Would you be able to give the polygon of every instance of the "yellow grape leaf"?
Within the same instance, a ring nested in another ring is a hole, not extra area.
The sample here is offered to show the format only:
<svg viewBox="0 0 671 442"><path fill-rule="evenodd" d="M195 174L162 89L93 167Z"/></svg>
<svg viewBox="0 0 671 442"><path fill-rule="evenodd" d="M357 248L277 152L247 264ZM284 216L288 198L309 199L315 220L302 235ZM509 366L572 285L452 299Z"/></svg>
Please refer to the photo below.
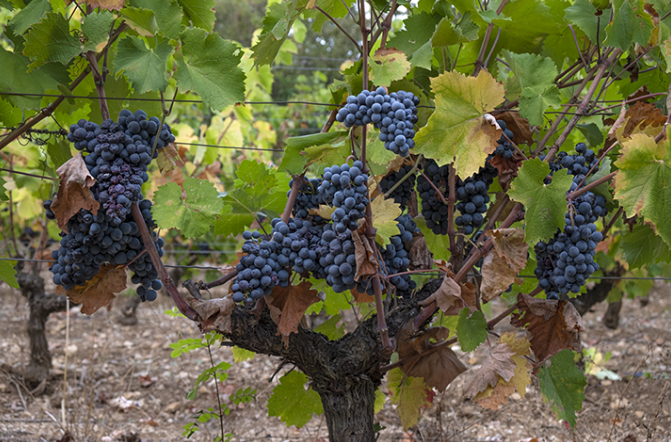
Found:
<svg viewBox="0 0 671 442"><path fill-rule="evenodd" d="M667 139L656 144L653 137L635 133L629 140L622 141L621 157L613 164L620 170L614 180L615 197L624 209L628 216L638 215L645 217L646 221L651 223L656 235L660 235L667 245L671 245L671 212L659 209L666 207L671 200L671 144L669 140L671 133L671 128L667 128Z"/></svg>
<svg viewBox="0 0 671 442"><path fill-rule="evenodd" d="M520 396L524 398L526 391L526 386L530 385L531 381L530 375L530 371L532 367L530 361L524 357L530 355L530 343L525 337L515 338L515 333L509 332L501 335L499 341L507 344L515 353L515 354L512 358L516 365L513 378L508 382L514 386Z"/></svg>
<svg viewBox="0 0 671 442"><path fill-rule="evenodd" d="M398 224L396 220L402 213L400 205L394 202L393 198L385 199L379 195L371 204L373 226L377 229L376 234L376 242L382 245L390 244L390 236L399 235L400 231L397 225Z"/></svg>
<svg viewBox="0 0 671 442"><path fill-rule="evenodd" d="M429 394L434 392L426 386L423 378L406 376L400 368L395 368L388 373L387 380L392 404L398 404L397 411L404 429L405 430L417 424L420 417L422 408L426 407L430 405L430 398Z"/></svg>
<svg viewBox="0 0 671 442"><path fill-rule="evenodd" d="M492 110L504 100L504 87L487 72L482 72L476 77L468 77L454 71L441 75L431 80L431 87L436 96L435 101L436 109L429 119L427 125L418 131L415 138L416 145L415 153L421 153L443 165L453 162L458 175L465 178L477 172L484 163L488 155L493 152L501 135L501 130L496 128L494 117L486 113Z"/></svg>
<svg viewBox="0 0 671 442"><path fill-rule="evenodd" d="M376 85L389 87L393 81L402 80L409 71L410 73L411 65L406 56L403 52L396 49L378 49L373 57L373 61L370 65L371 69L371 79Z"/></svg>
<svg viewBox="0 0 671 442"><path fill-rule="evenodd" d="M336 208L332 206L326 205L320 205L318 209L308 209L308 213L312 215L316 215L321 217L327 220L330 220L331 218L332 213L334 212Z"/></svg>

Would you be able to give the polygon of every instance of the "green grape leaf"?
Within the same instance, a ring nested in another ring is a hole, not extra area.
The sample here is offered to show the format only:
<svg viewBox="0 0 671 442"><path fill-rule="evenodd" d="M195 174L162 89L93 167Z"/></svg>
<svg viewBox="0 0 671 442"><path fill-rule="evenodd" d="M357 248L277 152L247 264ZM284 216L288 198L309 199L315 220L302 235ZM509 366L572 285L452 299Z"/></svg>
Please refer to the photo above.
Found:
<svg viewBox="0 0 671 442"><path fill-rule="evenodd" d="M421 415L422 408L429 406L430 402L428 394L431 390L426 384L423 378L406 376L400 368L396 368L388 372L387 381L388 388L391 396L391 404L398 404L397 410L404 430L416 425Z"/></svg>
<svg viewBox="0 0 671 442"><path fill-rule="evenodd" d="M453 24L449 17L443 17L437 26L434 34L431 40L433 47L444 47L456 44L469 42L477 39L480 27L471 19L471 12L466 12L457 25Z"/></svg>
<svg viewBox="0 0 671 442"><path fill-rule="evenodd" d="M344 336L344 325L339 326L338 328L337 324L341 319L341 315L335 315L330 318L320 325L314 328L313 331L325 335L330 340L337 340Z"/></svg>
<svg viewBox="0 0 671 442"><path fill-rule="evenodd" d="M47 145L47 152L50 158L54 164L54 169L57 169L66 162L72 158L72 155L70 147L70 143L64 140L62 141L50 139Z"/></svg>
<svg viewBox="0 0 671 442"><path fill-rule="evenodd" d="M16 278L16 271L14 267L16 265L16 261L0 261L0 280L6 283L10 287L19 289L19 285ZM4 188L2 188L3 192L4 195Z"/></svg>
<svg viewBox="0 0 671 442"><path fill-rule="evenodd" d="M26 57L20 54L13 53L0 48L0 66L2 66L2 75L0 75L0 91L7 92L19 92L33 94L41 94L48 89L57 89L60 83L59 78L55 78L56 71L53 64L46 65L28 72L30 60ZM20 110L40 107L40 97L34 97L15 95L8 95L3 97L7 101ZM14 119L15 111L11 109L7 109L0 103L0 111L2 111L3 118ZM19 114L19 122L22 120Z"/></svg>
<svg viewBox="0 0 671 442"><path fill-rule="evenodd" d="M0 201L8 201L9 199L6 193L6 189L5 186L6 182L3 177L0 176Z"/></svg>
<svg viewBox="0 0 671 442"><path fill-rule="evenodd" d="M348 0L345 2L342 0L317 0L315 5L321 9L331 17L336 18L342 18L348 15L348 11L346 5L351 7L355 0ZM316 11L311 14L313 17L312 29L317 33L321 33L324 24L329 21L328 17L320 11Z"/></svg>
<svg viewBox="0 0 671 442"><path fill-rule="evenodd" d="M557 413L558 419L562 419L568 422L572 428L576 425L576 412L582 408L582 403L585 398L584 393L584 389L587 383L585 375L575 364L573 351L565 349L560 352L550 360L550 366L545 365L539 370L538 375L540 385L540 389L545 403L550 403L553 410Z"/></svg>
<svg viewBox="0 0 671 442"><path fill-rule="evenodd" d="M425 218L421 215L414 219L417 225L420 229L425 239L428 249L432 252L435 259L441 259L447 261L449 261L451 255L449 249L449 237L446 235L435 235L431 229L427 227Z"/></svg>
<svg viewBox="0 0 671 442"><path fill-rule="evenodd" d="M281 213L285 207L287 196L288 182L284 174L276 172L272 169L267 169L265 165L253 160L244 160L236 171L235 189L227 193L222 199L224 206L219 218L214 224L215 235L236 235L241 233L249 227L255 219L258 213L263 213L272 219L272 215Z"/></svg>
<svg viewBox="0 0 671 442"><path fill-rule="evenodd" d="M549 174L550 170L548 165L539 159L532 159L524 162L518 173L517 178L512 182L509 193L512 200L524 204L526 212L525 241L531 244L553 237L557 229L564 227L564 215L567 209L566 193L571 185L572 177L564 170L557 171L553 175L552 182L547 185L542 182Z"/></svg>
<svg viewBox="0 0 671 442"><path fill-rule="evenodd" d="M34 24L39 22L45 14L52 11L52 7L48 0L33 0L16 14L8 23L9 28L17 35L21 35Z"/></svg>
<svg viewBox="0 0 671 442"><path fill-rule="evenodd" d="M133 87L136 93L141 94L151 91L164 91L168 84L168 79L166 73L166 67L169 56L173 53L174 49L166 40L158 39L158 43L154 48L148 49L143 38L128 36L117 43L117 53L113 61L113 66L117 76L121 74L125 75Z"/></svg>
<svg viewBox="0 0 671 442"><path fill-rule="evenodd" d="M22 120L22 114L21 110L11 104L3 98L0 98L0 122L6 127L10 127L18 125ZM5 57L3 53L0 49L0 60ZM2 89L3 85L2 79L0 82L0 89Z"/></svg>
<svg viewBox="0 0 671 442"><path fill-rule="evenodd" d="M278 169L285 171L291 175L301 174L307 165L308 158L305 154L304 149L311 147L320 147L328 145L339 139L342 140L348 135L348 131L334 131L332 132L320 133L297 137L291 137L287 139L284 155Z"/></svg>
<svg viewBox="0 0 671 442"><path fill-rule="evenodd" d="M185 17L196 27L201 28L209 32L212 32L214 28L215 16L214 10L215 0L177 0L183 9Z"/></svg>
<svg viewBox="0 0 671 442"><path fill-rule="evenodd" d="M286 40L295 21L305 9L307 5L304 1L291 0L283 2L275 3L268 6L259 38L257 43L252 48L253 56L258 66L269 65L274 61Z"/></svg>
<svg viewBox="0 0 671 442"><path fill-rule="evenodd" d="M469 316L469 308L465 308L460 311L456 330L457 334L457 339L463 352L470 352L476 349L481 343L485 342L487 335L487 322L482 312L476 310Z"/></svg>
<svg viewBox="0 0 671 442"><path fill-rule="evenodd" d="M660 241L651 227L645 224L640 224L634 227L633 232L628 232L623 235L621 245L624 260L628 263L630 270L636 269L648 264L662 261L667 262L671 261L671 250L664 241Z"/></svg>
<svg viewBox="0 0 671 442"><path fill-rule="evenodd" d="M626 50L635 42L645 47L652 36L652 31L654 27L651 16L644 9L644 0L613 0L613 18L609 23L606 28L607 37L603 44Z"/></svg>
<svg viewBox="0 0 671 442"><path fill-rule="evenodd" d="M597 17L597 8L593 6L589 0L576 0L572 6L566 8L564 18L569 23L576 26L587 35L592 42L597 42L597 33L599 37L599 40L603 41L606 35L605 29L609 21L602 15Z"/></svg>
<svg viewBox="0 0 671 442"><path fill-rule="evenodd" d="M34 62L28 67L33 68L41 66L49 62L57 62L67 65L71 60L82 52L79 41L75 36L70 33L69 23L61 14L50 12L38 23L34 24L28 33L26 34L23 54L29 57Z"/></svg>
<svg viewBox="0 0 671 442"><path fill-rule="evenodd" d="M524 89L519 100L520 114L522 117L527 118L531 126L542 126L544 123L544 114L547 109L551 107L558 107L561 103L560 90L554 85L550 85L546 87L532 87Z"/></svg>
<svg viewBox="0 0 671 442"><path fill-rule="evenodd" d="M305 314L318 313L324 311L327 315L332 316L340 314L342 310L348 310L351 306L349 302L348 292L338 293L334 292L331 286L328 285L325 279L320 279L310 278L310 282L313 289L324 294L318 297L323 298L323 302L318 302L313 304L307 309Z"/></svg>
<svg viewBox="0 0 671 442"><path fill-rule="evenodd" d="M83 18L81 30L88 40L84 46L84 50L87 51L91 50L96 51L99 45L106 44L109 34L111 26L115 19L114 15L110 11L104 10L100 12L94 11Z"/></svg>
<svg viewBox="0 0 671 442"><path fill-rule="evenodd" d="M384 393L382 391L380 387L378 387L375 392L374 411L375 415L376 414L382 410L386 401L386 397Z"/></svg>
<svg viewBox="0 0 671 442"><path fill-rule="evenodd" d="M311 388L306 389L305 385L308 380L307 376L296 370L294 370L280 378L280 384L275 387L267 405L269 416L277 416L288 426L294 425L298 428L301 428L311 420L314 414L319 415L323 415L323 407L319 395Z"/></svg>
<svg viewBox="0 0 671 442"><path fill-rule="evenodd" d="M427 125L418 130L415 138L416 146L415 151L435 160L441 165L453 162L457 174L462 177L467 177L475 173L484 165L488 155L493 152L502 132L490 123L493 117L484 115L504 100L504 88L488 72L483 72L477 77L467 77L457 71L446 73L431 79L431 87L435 95L436 110L429 119Z"/></svg>
<svg viewBox="0 0 671 442"><path fill-rule="evenodd" d="M381 49L376 52L370 64L371 72L371 79L376 85L389 87L392 82L403 79L411 69L411 65L403 52L393 49Z"/></svg>
<svg viewBox="0 0 671 442"><path fill-rule="evenodd" d="M595 123L591 123L587 124L577 124L576 127L583 135L591 147L595 148L599 146L604 143L604 138L603 134L599 128Z"/></svg>
<svg viewBox="0 0 671 442"><path fill-rule="evenodd" d="M630 139L623 142L620 158L615 162L615 166L619 168L619 172L614 181L615 197L629 216L636 214L645 218L668 245L671 245L671 212L660 209L671 205L671 144L668 140L671 130L667 127L667 139L656 144L654 138L641 134L633 134Z"/></svg>
<svg viewBox="0 0 671 442"><path fill-rule="evenodd" d="M400 235L400 231L396 219L402 214L402 210L399 204L395 203L393 198L384 199L383 196L378 196L370 203L372 214L372 222L376 229L376 233L375 238L376 242L383 246L391 242L390 237Z"/></svg>
<svg viewBox="0 0 671 442"><path fill-rule="evenodd" d="M127 25L144 37L150 37L154 35L158 32L158 24L153 11L148 9L132 7L126 7L119 11L122 16L126 18Z"/></svg>
<svg viewBox="0 0 671 442"><path fill-rule="evenodd" d="M197 238L209 232L216 215L220 212L223 204L222 200L218 196L218 190L208 181L187 177L182 185L187 198L182 199L182 188L172 181L158 188L153 196L155 204L152 208L152 213L158 226L165 229L176 228L187 238Z"/></svg>
<svg viewBox="0 0 671 442"><path fill-rule="evenodd" d="M235 363L239 363L244 361L253 359L256 353L237 346L233 346L231 350L234 357Z"/></svg>
<svg viewBox="0 0 671 442"><path fill-rule="evenodd" d="M427 69L431 69L431 63L432 51L431 40L437 25L440 21L442 17L438 14L431 15L425 12L418 14L411 14L404 22L404 29L395 33L395 36L389 39L387 46L391 48L395 48L404 52L408 57L413 66L419 66Z"/></svg>
<svg viewBox="0 0 671 442"><path fill-rule="evenodd" d="M182 9L176 0L132 0L128 2L129 6L147 9L153 11L157 26L160 33L169 38L177 40L183 27L182 22L183 13Z"/></svg>
<svg viewBox="0 0 671 442"><path fill-rule="evenodd" d="M187 29L181 35L183 60L177 59L177 70L174 76L178 86L182 90L191 90L199 94L203 99L204 104L215 110L221 110L225 107L244 100L245 90L245 75L238 66L242 56L241 48L230 41L222 39L218 34L207 34L201 29Z"/></svg>

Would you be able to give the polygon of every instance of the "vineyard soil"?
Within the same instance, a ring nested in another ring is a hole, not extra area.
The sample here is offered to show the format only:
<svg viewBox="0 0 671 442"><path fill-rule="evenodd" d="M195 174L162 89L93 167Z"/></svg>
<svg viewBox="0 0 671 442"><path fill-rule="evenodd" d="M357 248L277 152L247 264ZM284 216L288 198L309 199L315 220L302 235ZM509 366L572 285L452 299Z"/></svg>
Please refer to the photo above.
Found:
<svg viewBox="0 0 671 442"><path fill-rule="evenodd" d="M101 310L89 317L73 309L70 319L69 341L66 347L66 318L64 313L55 314L47 323L48 340L54 359L54 376L47 387L47 394L33 400L23 389L19 397L16 385L4 372L0 372L0 441L56 441L61 437L59 428L46 412L60 421L64 356L68 354L67 410L70 420L81 426L72 429L78 440L140 440L131 438L136 433L142 441L172 441L185 440L181 435L183 425L191 421L198 410L215 404L214 385L200 386L196 400L187 402L186 397L197 376L209 363L206 351L201 349L172 360L169 344L188 337L199 338L198 330L190 321L168 317L163 311L173 306L168 298L161 297L158 302L141 305L138 310L139 324L133 327L123 327L117 321L125 299L116 300L112 311ZM607 307L603 302L585 316L584 345L604 354L611 351L613 357L604 365L625 379L605 382L589 375L583 411L578 414L575 441L606 441L613 426L612 441L622 441L630 433L638 441L671 441L671 391L660 409L659 396L668 380L671 364L671 285L657 285L651 292L647 307L636 300L625 300L619 330L610 330L602 325L601 318ZM403 433L399 419L388 400L376 418L384 428L379 441L527 441L533 438L546 441L570 441L572 436L542 401L535 381L528 392L529 400L523 401L516 395L497 412L486 411L463 398L464 387L474 374L470 370L452 383L444 393L435 396L432 408L425 410L416 432ZM213 351L215 361L225 360L233 364L227 380L220 387L224 399L239 388L252 387L258 390L257 402L232 411L225 421L228 431L235 433L234 441L326 441L328 437L324 419L316 416L302 429L288 428L277 418L267 416L266 403L279 376L269 383L279 363L277 359L257 354L254 361L235 364L229 348L220 348ZM28 341L23 331L28 314L26 304L18 292L4 289L5 308L0 312L0 321L5 325L0 331L0 363L19 369L28 361ZM214 440L218 426L213 419L189 440ZM468 368L478 368L487 353L481 348L470 356L457 352ZM85 424L90 403L92 419L87 438ZM620 395L636 370L637 376L620 400ZM496 328L497 333L511 328L505 321ZM493 313L503 310L503 305L496 299ZM123 413L118 406L124 402L132 407ZM647 427L654 432L649 440Z"/></svg>

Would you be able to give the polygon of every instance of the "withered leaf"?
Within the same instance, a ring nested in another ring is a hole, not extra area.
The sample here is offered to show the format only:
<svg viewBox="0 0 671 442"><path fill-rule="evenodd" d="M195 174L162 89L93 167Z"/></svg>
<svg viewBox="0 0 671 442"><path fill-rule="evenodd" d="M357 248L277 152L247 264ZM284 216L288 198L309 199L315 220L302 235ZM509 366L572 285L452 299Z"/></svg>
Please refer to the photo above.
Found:
<svg viewBox="0 0 671 442"><path fill-rule="evenodd" d="M235 302L228 296L223 298L216 298L204 301L194 298L188 298L187 301L190 305L199 315L202 319L201 328L204 332L215 330L226 332L231 332L231 325L230 316L233 312L235 308Z"/></svg>
<svg viewBox="0 0 671 442"><path fill-rule="evenodd" d="M354 302L359 303L367 303L374 302L375 300L374 296L364 293L360 292L356 287L354 289L350 290L350 292L353 298ZM368 284L372 284L372 280L371 282L370 278L367 282Z"/></svg>
<svg viewBox="0 0 671 442"><path fill-rule="evenodd" d="M444 345L437 348L431 347L444 341L449 335L449 330L443 327L434 327L419 331L414 329L412 320L408 320L403 326L396 336L398 354L401 359L408 359L401 367L406 375L414 377L422 377L428 386L435 387L438 391L442 391L458 376L467 369L448 345Z"/></svg>
<svg viewBox="0 0 671 442"><path fill-rule="evenodd" d="M516 353L505 343L499 343L496 347L492 348L490 354L483 363L481 368L476 374L467 388L465 394L469 397L473 398L479 393L483 391L489 386L494 388L498 382L499 376L506 381L510 381L515 373L516 363L511 359Z"/></svg>
<svg viewBox="0 0 671 442"><path fill-rule="evenodd" d="M376 258L374 250L365 235L365 221L359 228L351 233L355 247L356 267L357 271L355 276L355 280L360 281L376 274L378 269L378 262Z"/></svg>
<svg viewBox="0 0 671 442"><path fill-rule="evenodd" d="M493 388L489 387L484 391L477 394L473 399L475 401L483 408L493 410L498 410L499 406L507 404L507 399L511 394L515 392L515 387L512 385L504 382L500 382Z"/></svg>
<svg viewBox="0 0 671 442"><path fill-rule="evenodd" d="M498 181L504 191L507 191L513 179L517 176L517 172L524 161L524 157L519 152L515 150L512 157L509 159L504 158L503 155L494 155L490 162L498 171Z"/></svg>
<svg viewBox="0 0 671 442"><path fill-rule="evenodd" d="M317 290L312 289L312 284L307 281L302 281L298 286L290 286L283 288L276 285L271 294L265 297L267 304L271 310L271 317L278 327L278 334L282 335L286 346L288 346L288 338L291 333L298 333L298 326L307 308L320 300Z"/></svg>
<svg viewBox="0 0 671 442"><path fill-rule="evenodd" d="M552 301L536 298L520 293L518 297L518 305L519 313L514 313L511 320L511 324L516 327L525 327L530 335L531 348L539 361L539 364L550 358L564 349L580 350L580 332L584 330L583 321L578 312L572 304L566 301Z"/></svg>
<svg viewBox="0 0 671 442"><path fill-rule="evenodd" d="M499 229L486 232L486 235L493 238L494 247L488 253L483 260L481 292L483 300L490 301L503 292L513 283L518 282L517 273L526 267L528 245L524 240L524 232L520 229Z"/></svg>
<svg viewBox="0 0 671 442"><path fill-rule="evenodd" d="M409 245L410 249L408 253L410 263L409 270L427 269L427 270L432 268L433 258L433 254L428 248L425 238L421 233L415 233Z"/></svg>
<svg viewBox="0 0 671 442"><path fill-rule="evenodd" d="M612 145L615 140L621 140L628 138L637 133L643 133L652 136L656 136L662 129L667 120L662 111L652 104L638 101L625 110L623 105L622 111L609 131L608 136L607 146Z"/></svg>
<svg viewBox="0 0 671 442"><path fill-rule="evenodd" d="M53 202L51 208L56 217L58 225L62 230L66 230L67 223L72 216L76 214L82 209L89 210L95 215L100 207L100 203L96 201L93 194L90 189L96 182L87 169L84 159L80 153L63 164L57 171L60 178L58 193Z"/></svg>
<svg viewBox="0 0 671 442"><path fill-rule="evenodd" d="M526 119L520 116L519 112L506 111L501 113L496 114L496 120L503 120L506 124L507 129L513 132L513 136L512 141L514 141L516 145L525 144L530 145L534 143L530 125Z"/></svg>
<svg viewBox="0 0 671 442"><path fill-rule="evenodd" d="M111 300L115 298L115 293L119 293L127 287L126 268L122 266L116 267L110 264L104 264L97 275L96 275L83 286L79 286L65 293L72 302L82 304L81 312L88 315L95 313L99 308L108 306ZM62 293L64 290L60 286L57 292Z"/></svg>
<svg viewBox="0 0 671 442"><path fill-rule="evenodd" d="M85 0L85 2L93 8L100 7L101 9L114 10L119 10L123 8L126 0Z"/></svg>
<svg viewBox="0 0 671 442"><path fill-rule="evenodd" d="M439 309L449 316L456 315L467 305L461 297L461 288L457 282L450 276L446 274L440 287L427 298L420 302L419 304L423 306L428 305L435 301L437 304Z"/></svg>
<svg viewBox="0 0 671 442"><path fill-rule="evenodd" d="M157 163L161 175L165 175L170 172L178 165L183 166L182 162L179 156L179 153L174 144L170 143L158 152Z"/></svg>
<svg viewBox="0 0 671 442"><path fill-rule="evenodd" d="M527 258L528 245L524 240L525 235L523 229L511 228L506 229L497 229L486 232L486 236L492 236L494 248L498 254L508 262L514 270L519 271L523 270L526 266Z"/></svg>

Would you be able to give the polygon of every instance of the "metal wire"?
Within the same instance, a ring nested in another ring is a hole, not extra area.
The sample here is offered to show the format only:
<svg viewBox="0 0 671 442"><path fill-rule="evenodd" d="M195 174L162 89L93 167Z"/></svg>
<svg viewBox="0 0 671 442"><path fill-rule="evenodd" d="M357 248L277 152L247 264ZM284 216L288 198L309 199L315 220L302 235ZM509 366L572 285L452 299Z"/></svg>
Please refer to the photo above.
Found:
<svg viewBox="0 0 671 442"><path fill-rule="evenodd" d="M174 144L179 145L194 146L209 147L221 149L242 150L262 151L279 152L284 152L284 149L269 149L249 147L225 146L209 144L191 143L174 142Z"/></svg>
<svg viewBox="0 0 671 442"><path fill-rule="evenodd" d="M620 277L614 276L591 276L585 279L613 280L632 280L671 281L671 277L628 277L624 276ZM187 268L196 269L215 270L219 270L224 266L229 264L221 264L223 265L218 267L208 266L201 266L193 265L189 266L183 265L174 265L164 264L165 267L172 268ZM10 261L33 262L49 262L47 263L56 262L53 260L34 259L20 258L0 258L0 261ZM517 277L535 279L539 279L534 275L519 275ZM479 276L481 275L472 274L472 276Z"/></svg>

